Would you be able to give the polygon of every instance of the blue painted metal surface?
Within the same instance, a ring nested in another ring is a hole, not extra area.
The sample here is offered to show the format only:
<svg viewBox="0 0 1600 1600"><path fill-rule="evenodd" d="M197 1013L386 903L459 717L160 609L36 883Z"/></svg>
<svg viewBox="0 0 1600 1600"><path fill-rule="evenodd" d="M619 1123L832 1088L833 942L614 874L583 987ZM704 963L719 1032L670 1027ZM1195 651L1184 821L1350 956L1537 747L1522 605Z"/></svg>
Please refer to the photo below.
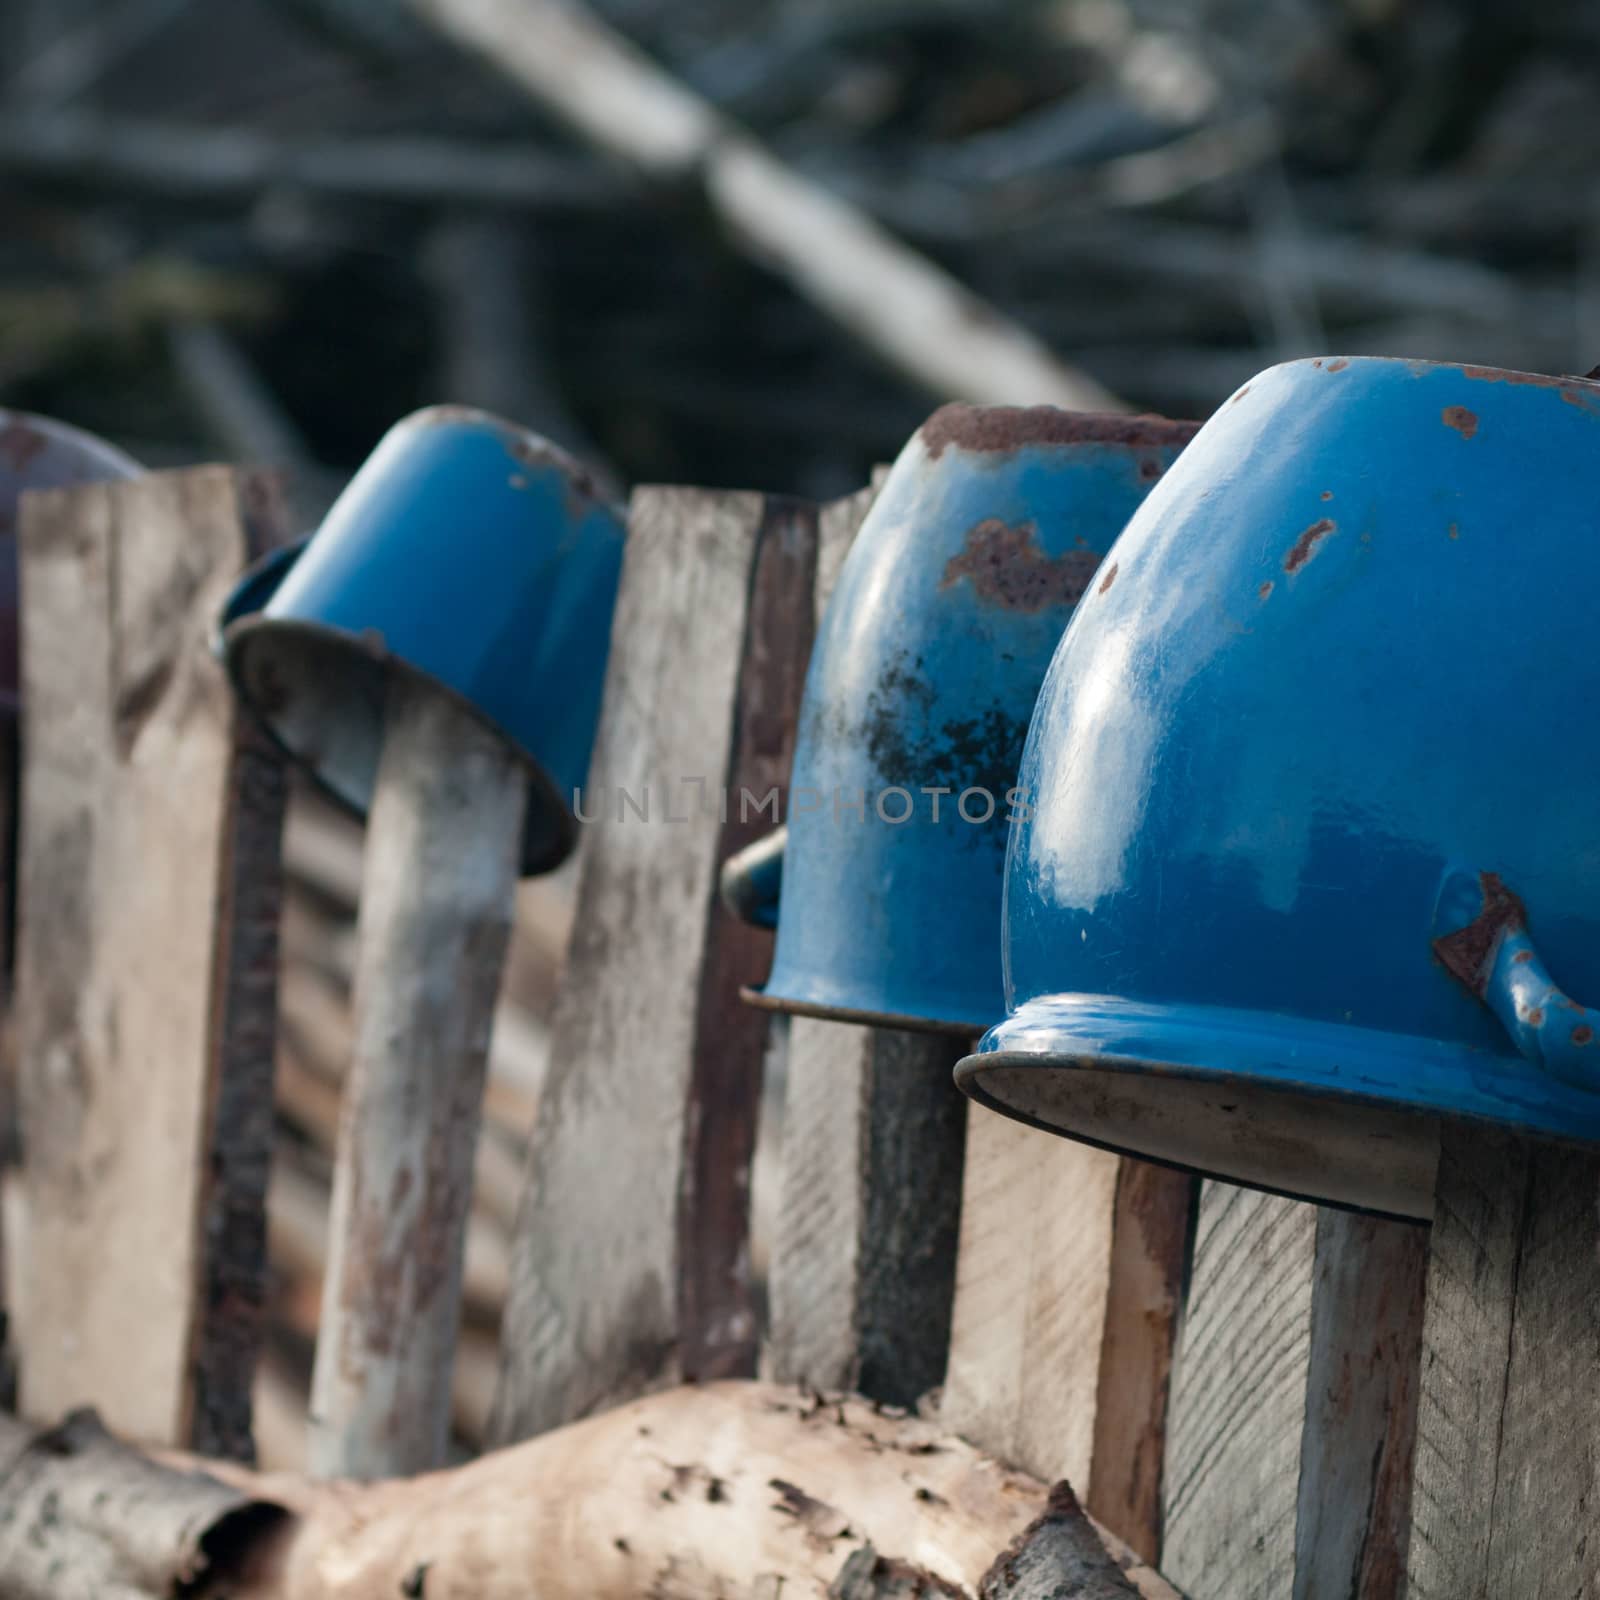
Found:
<svg viewBox="0 0 1600 1600"><path fill-rule="evenodd" d="M25 412L0 409L0 720L15 718L20 694L19 662L17 517L23 492L130 478L141 473L141 466L125 453L96 436L55 420Z"/></svg>
<svg viewBox="0 0 1600 1600"><path fill-rule="evenodd" d="M745 858L724 882L760 914L761 888L739 882L748 864L765 873L767 914L781 874L775 964L758 1002L783 1010L974 1034L998 1013L1002 1000L998 940L1007 817L1029 714L1055 644L1086 586L1110 579L1096 569L1119 530L1195 430L1192 423L951 405L923 425L899 458L845 560L813 651L800 718L783 858Z"/></svg>
<svg viewBox="0 0 1600 1600"><path fill-rule="evenodd" d="M585 779L599 712L624 540L622 514L598 495L581 467L557 448L512 423L463 407L434 407L412 415L391 429L307 543L271 555L245 576L228 602L221 624L221 645L238 690L283 746L338 800L363 815L370 800L381 744L386 683L390 673L407 672L455 698L508 739L527 761L531 784L522 863L524 872L548 870L568 855L577 833L571 798Z"/></svg>
<svg viewBox="0 0 1600 1600"><path fill-rule="evenodd" d="M1117 582L1079 607L1042 689L1020 773L1035 806L1011 836L1004 939L1010 1012L957 1071L966 1090L998 1109L1078 1137L1268 1188L1406 1216L1429 1215L1438 1114L1465 1116L1566 1140L1600 1141L1600 1024L1568 994L1600 1003L1600 770L1580 718L1600 697L1593 596L1600 581L1600 384L1457 366L1366 358L1295 362L1261 374L1219 410L1114 546Z"/></svg>

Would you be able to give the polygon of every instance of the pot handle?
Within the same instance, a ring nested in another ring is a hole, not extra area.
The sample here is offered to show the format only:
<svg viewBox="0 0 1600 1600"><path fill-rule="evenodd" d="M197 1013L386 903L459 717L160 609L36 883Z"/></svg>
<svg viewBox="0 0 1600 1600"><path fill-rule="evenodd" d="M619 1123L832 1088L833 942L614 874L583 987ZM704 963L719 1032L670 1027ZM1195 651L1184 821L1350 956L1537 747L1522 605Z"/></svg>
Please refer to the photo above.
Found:
<svg viewBox="0 0 1600 1600"><path fill-rule="evenodd" d="M1525 909L1520 898L1494 873L1473 874L1459 869L1448 874L1440 895L1440 906L1479 907L1472 919L1432 941L1435 953L1449 972L1493 1012L1523 1056L1554 1077L1579 1090L1600 1093L1600 1012L1571 999L1555 981L1529 936Z"/></svg>
<svg viewBox="0 0 1600 1600"><path fill-rule="evenodd" d="M777 926L784 851L786 847L787 825L779 827L727 859L720 870L720 890L723 903L742 921L758 927L773 928Z"/></svg>

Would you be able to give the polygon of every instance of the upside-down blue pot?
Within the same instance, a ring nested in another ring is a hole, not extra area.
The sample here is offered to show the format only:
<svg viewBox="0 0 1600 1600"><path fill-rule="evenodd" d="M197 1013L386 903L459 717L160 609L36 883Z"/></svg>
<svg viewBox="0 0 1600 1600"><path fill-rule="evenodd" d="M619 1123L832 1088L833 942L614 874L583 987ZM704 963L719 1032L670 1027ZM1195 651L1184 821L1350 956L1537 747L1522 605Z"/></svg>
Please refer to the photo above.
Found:
<svg viewBox="0 0 1600 1600"><path fill-rule="evenodd" d="M622 514L600 496L582 467L546 440L511 423L470 408L444 405L417 412L392 428L335 503L312 539L267 557L237 587L222 616L221 643L237 691L284 747L343 805L363 816L370 802L381 747L387 683L397 673L427 683L500 733L521 756L531 779L521 867L531 874L560 864L576 840L573 796L585 780L599 712L624 540Z"/></svg>
<svg viewBox="0 0 1600 1600"><path fill-rule="evenodd" d="M776 908L777 942L769 982L749 999L775 1009L910 1028L977 1033L1003 1001L998 946L1005 839L1028 717L1055 644L1118 532L1194 432L1194 425L1153 418L1072 414L1056 410L949 406L924 423L895 464L843 564L814 646L803 699L790 791L786 845L758 844L729 870L724 887L749 916Z"/></svg>
<svg viewBox="0 0 1600 1600"><path fill-rule="evenodd" d="M131 478L142 472L140 465L120 449L87 432L43 416L0 408L0 720L11 721L17 713L20 690L17 522L21 497L25 492Z"/></svg>
<svg viewBox="0 0 1600 1600"><path fill-rule="evenodd" d="M1035 805L1010 838L1004 940L1010 1013L957 1069L961 1085L988 1106L1077 1138L1276 1191L1413 1218L1430 1216L1439 1117L1463 1117L1562 1140L1600 1141L1600 1019L1581 1002L1600 998L1600 767L1579 731L1600 690L1595 594L1600 581L1600 384L1420 361L1357 358L1293 362L1261 374L1218 410L1110 553L1118 578L1087 597L1062 641L1039 699L1021 772Z"/></svg>

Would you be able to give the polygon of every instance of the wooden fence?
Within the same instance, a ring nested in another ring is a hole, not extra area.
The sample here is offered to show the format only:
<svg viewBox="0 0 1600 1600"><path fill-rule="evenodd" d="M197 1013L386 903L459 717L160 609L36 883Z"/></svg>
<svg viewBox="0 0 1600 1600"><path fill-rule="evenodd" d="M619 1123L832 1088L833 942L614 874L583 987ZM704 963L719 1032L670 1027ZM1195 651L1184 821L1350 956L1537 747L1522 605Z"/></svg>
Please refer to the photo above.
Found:
<svg viewBox="0 0 1600 1600"><path fill-rule="evenodd" d="M1433 1228L1354 1216L1167 1172L1017 1126L968 1105L950 1083L958 1046L936 1038L768 1015L739 1001L740 986L763 978L771 937L737 925L717 899L718 866L765 824L712 803L651 820L610 806L584 830L575 928L518 1218L492 1433L508 1443L683 1379L765 1374L925 1410L1010 1464L1075 1485L1090 1509L1193 1600L1569 1595L1598 1592L1600 1540L1591 1539L1600 1369L1600 1185L1594 1159L1445 1127ZM271 484L257 474L207 469L30 498L22 522L25 688L16 1018L28 1211L14 1320L23 1412L44 1418L86 1401L131 1435L245 1458L262 1294L283 770L236 711L206 638L221 597L249 554L274 537ZM698 778L710 794L784 784L814 624L872 491L823 507L753 494L646 488L636 493L591 791L646 793ZM750 1266L750 1178L758 1160L781 1171L765 1315ZM781 1064L786 1090L780 1136L758 1136L763 1074Z"/></svg>

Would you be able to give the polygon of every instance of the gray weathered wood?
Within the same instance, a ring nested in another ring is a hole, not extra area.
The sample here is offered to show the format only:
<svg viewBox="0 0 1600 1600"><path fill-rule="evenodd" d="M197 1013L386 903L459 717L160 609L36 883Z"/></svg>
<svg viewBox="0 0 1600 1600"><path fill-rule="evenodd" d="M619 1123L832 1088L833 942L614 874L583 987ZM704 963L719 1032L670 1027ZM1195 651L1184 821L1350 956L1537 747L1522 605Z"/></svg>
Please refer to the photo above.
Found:
<svg viewBox="0 0 1600 1600"><path fill-rule="evenodd" d="M1108 1526L1152 1562L1160 1554L1160 1469L1165 1447L1168 1381L1192 1206L1191 1182L1005 1119L973 1106L968 1127L954 1318L942 1413L948 1425L1002 1457L1043 1477L1089 1484L1087 1501Z"/></svg>
<svg viewBox="0 0 1600 1600"><path fill-rule="evenodd" d="M312 1470L327 1476L366 1478L413 1473L443 1464L447 1442L453 1356L459 1327L462 1262L490 1033L512 919L528 781L511 745L443 694L396 676L389 689L383 749L368 824L354 992L355 1050L342 1107L330 1222L331 1241L312 1392L310 1442Z"/></svg>
<svg viewBox="0 0 1600 1600"><path fill-rule="evenodd" d="M1459 1127L1444 1130L1429 1253L1414 1509L1407 1594L1415 1600L1482 1600L1507 1595L1586 1595L1600 1591L1600 1546L1589 1532L1598 1488L1596 1407L1600 1399L1600 1161L1593 1153L1533 1145L1491 1131Z"/></svg>
<svg viewBox="0 0 1600 1600"><path fill-rule="evenodd" d="M271 482L253 474L208 468L25 497L21 522L23 683L27 714L16 997L27 1220L18 1321L23 1407L38 1415L92 1402L119 1428L146 1439L249 1455L249 1388L264 1301L266 1181L275 1014L278 852L285 787L277 760L243 724L206 637L236 574L282 532Z"/></svg>
<svg viewBox="0 0 1600 1600"><path fill-rule="evenodd" d="M771 1305L768 1356L773 1375L823 1388L852 1389L891 1403L910 1404L942 1378L953 1288L966 1108L950 1077L966 1043L947 1038L798 1017L776 1021L773 1046L785 1052L781 1195L769 1274ZM821 514L814 606L820 618L846 555L876 496L876 485L826 507Z"/></svg>
<svg viewBox="0 0 1600 1600"><path fill-rule="evenodd" d="M791 1020L783 1144L782 1202L769 1279L772 1299L771 1358L774 1376L823 1388L845 1388L891 1404L912 1405L943 1376L954 1284L966 1105L952 1081L953 1067L969 1046L962 1040L795 1017Z"/></svg>
<svg viewBox="0 0 1600 1600"><path fill-rule="evenodd" d="M1312 1206L1208 1181L1202 1187L1188 1297L1175 1365L1166 1469L1164 1571L1197 1600L1282 1600L1293 1592L1295 1528L1308 1366L1317 1210Z"/></svg>
<svg viewBox="0 0 1600 1600"><path fill-rule="evenodd" d="M1401 1591L1409 1516L1408 1482L1414 1442L1424 1235L1420 1226L1358 1217L1208 1181L1202 1188L1191 1279L1174 1373L1165 1495L1164 1571L1197 1600L1292 1596L1296 1600L1393 1600Z"/></svg>
<svg viewBox="0 0 1600 1600"><path fill-rule="evenodd" d="M1046 1510L996 1561L979 1585L980 1600L1138 1600L1139 1591L1104 1545L1067 1482L1054 1485Z"/></svg>
<svg viewBox="0 0 1600 1600"><path fill-rule="evenodd" d="M720 862L770 826L772 817L740 802L785 781L813 617L799 597L813 590L817 525L811 508L752 495L658 488L635 494L602 718L583 814L588 819L574 939L553 1023L550 1072L533 1137L504 1329L494 1435L502 1441L541 1431L678 1376L730 1375L753 1370L758 1332L748 1270L748 1185L768 1018L739 1000L740 986L762 978L771 937L735 924L716 894Z"/></svg>

